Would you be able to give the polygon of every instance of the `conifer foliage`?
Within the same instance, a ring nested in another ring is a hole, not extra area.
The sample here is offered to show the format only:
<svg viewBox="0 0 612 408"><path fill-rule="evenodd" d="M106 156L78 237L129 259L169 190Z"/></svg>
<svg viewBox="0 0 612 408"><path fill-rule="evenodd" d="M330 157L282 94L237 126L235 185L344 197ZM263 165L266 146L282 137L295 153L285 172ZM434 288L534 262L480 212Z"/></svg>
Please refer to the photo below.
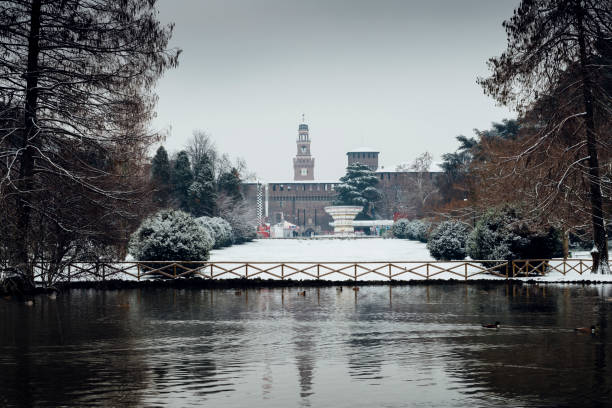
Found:
<svg viewBox="0 0 612 408"><path fill-rule="evenodd" d="M152 161L151 170L152 182L156 189L153 196L153 200L159 207L163 208L167 207L170 198L171 176L171 172L170 163L167 152L163 146L160 146L157 151Z"/></svg>
<svg viewBox="0 0 612 408"><path fill-rule="evenodd" d="M342 183L336 186L337 196L333 203L335 205L349 205L364 206L360 215L367 217L373 217L375 214L375 204L381 197L381 193L376 187L378 183L378 179L372 170L366 165L355 163L348 166L346 170L346 175L339 179Z"/></svg>

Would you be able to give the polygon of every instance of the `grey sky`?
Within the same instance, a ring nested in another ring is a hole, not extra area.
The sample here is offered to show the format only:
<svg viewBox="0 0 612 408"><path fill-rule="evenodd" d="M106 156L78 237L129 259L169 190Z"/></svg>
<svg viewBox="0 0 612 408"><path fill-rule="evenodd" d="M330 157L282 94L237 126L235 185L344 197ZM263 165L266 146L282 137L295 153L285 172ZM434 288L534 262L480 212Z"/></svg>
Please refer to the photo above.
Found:
<svg viewBox="0 0 612 408"><path fill-rule="evenodd" d="M387 168L410 160L427 150L439 161L441 154L456 150L455 135L472 135L472 128L488 128L491 122L515 115L485 96L475 81L477 76L487 75L486 60L504 51L506 39L501 23L511 15L519 0L371 0L180 0L159 0L161 21L176 23L172 44L183 49L179 68L168 72L159 82L157 90L159 98L155 128L171 128L165 145L172 152L185 147L194 129L201 129L211 134L220 151L245 158L249 167L262 180L291 179L298 123L303 112L310 127L316 179L336 179L344 174L346 151L364 145L379 149L382 164Z"/></svg>

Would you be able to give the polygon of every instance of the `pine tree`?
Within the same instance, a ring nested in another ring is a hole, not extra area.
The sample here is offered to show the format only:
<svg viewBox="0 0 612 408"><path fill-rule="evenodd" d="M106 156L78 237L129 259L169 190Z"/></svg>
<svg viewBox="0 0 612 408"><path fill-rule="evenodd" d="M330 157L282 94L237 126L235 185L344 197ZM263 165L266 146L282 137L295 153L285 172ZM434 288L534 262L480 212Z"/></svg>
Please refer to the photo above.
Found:
<svg viewBox="0 0 612 408"><path fill-rule="evenodd" d="M214 215L216 204L216 189L213 168L213 164L209 156L204 153L197 158L193 165L193 183L190 185L188 193L189 197L189 205L191 213L197 217Z"/></svg>
<svg viewBox="0 0 612 408"><path fill-rule="evenodd" d="M358 218L364 217L369 218L374 216L374 203L381 198L381 193L375 188L378 183L378 179L372 170L366 165L355 163L348 166L346 175L339 180L343 183L336 186L337 196L333 203L335 205L353 205L362 206L363 209Z"/></svg>
<svg viewBox="0 0 612 408"><path fill-rule="evenodd" d="M167 207L170 194L171 180L171 168L167 153L164 147L160 145L153 159L151 164L152 182L155 189L153 197L154 202L161 207Z"/></svg>
<svg viewBox="0 0 612 408"><path fill-rule="evenodd" d="M184 151L180 151L177 155L172 174L172 185L174 198L178 201L179 208L185 211L189 211L189 190L193 182L193 173L191 169L191 165L187 153Z"/></svg>
<svg viewBox="0 0 612 408"><path fill-rule="evenodd" d="M241 180L240 175L238 171L235 167L232 167L231 170L220 175L218 183L218 192L225 194L235 200L240 200L243 198L240 189Z"/></svg>

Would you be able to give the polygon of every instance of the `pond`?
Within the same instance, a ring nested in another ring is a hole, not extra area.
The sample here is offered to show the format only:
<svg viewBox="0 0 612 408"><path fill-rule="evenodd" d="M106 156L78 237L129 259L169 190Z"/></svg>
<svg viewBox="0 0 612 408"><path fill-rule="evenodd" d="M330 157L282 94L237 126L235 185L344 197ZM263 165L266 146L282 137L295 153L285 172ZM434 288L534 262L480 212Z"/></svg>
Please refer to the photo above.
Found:
<svg viewBox="0 0 612 408"><path fill-rule="evenodd" d="M41 296L32 307L6 300L0 301L0 406L183 406L252 407L326 406L343 407L463 406L468 407L512 406L580 406L608 404L612 387L612 337L608 323L612 310L612 285L523 285L513 282L468 284L390 286L364 286L354 292L351 287L305 288L305 296L297 295L301 288L233 290L136 289L115 291L71 290L52 300ZM574 327L600 324L601 332L595 336L573 332ZM480 327L497 320L502 323L499 330Z"/></svg>

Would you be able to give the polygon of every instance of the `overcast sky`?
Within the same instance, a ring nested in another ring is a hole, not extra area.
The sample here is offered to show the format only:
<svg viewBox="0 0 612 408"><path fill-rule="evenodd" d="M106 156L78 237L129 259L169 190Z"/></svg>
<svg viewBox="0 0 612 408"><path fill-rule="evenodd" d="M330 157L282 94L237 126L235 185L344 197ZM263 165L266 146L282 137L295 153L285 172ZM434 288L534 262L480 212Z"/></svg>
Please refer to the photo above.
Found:
<svg viewBox="0 0 612 408"><path fill-rule="evenodd" d="M160 0L158 4L161 21L176 23L172 44L183 49L179 67L166 73L157 86L159 100L154 128L169 130L165 146L171 153L185 147L194 129L204 130L212 136L221 152L246 159L249 168L263 181L293 178L292 159L296 151L297 128L303 112L310 127L316 179L336 179L344 174L347 151L364 145L379 150L381 164L388 169L428 151L439 161L441 154L456 150L455 135L472 135L472 128L488 128L491 122L516 115L485 96L475 79L487 74L486 60L504 51L506 40L501 21L510 17L518 0L214 0Z"/></svg>

